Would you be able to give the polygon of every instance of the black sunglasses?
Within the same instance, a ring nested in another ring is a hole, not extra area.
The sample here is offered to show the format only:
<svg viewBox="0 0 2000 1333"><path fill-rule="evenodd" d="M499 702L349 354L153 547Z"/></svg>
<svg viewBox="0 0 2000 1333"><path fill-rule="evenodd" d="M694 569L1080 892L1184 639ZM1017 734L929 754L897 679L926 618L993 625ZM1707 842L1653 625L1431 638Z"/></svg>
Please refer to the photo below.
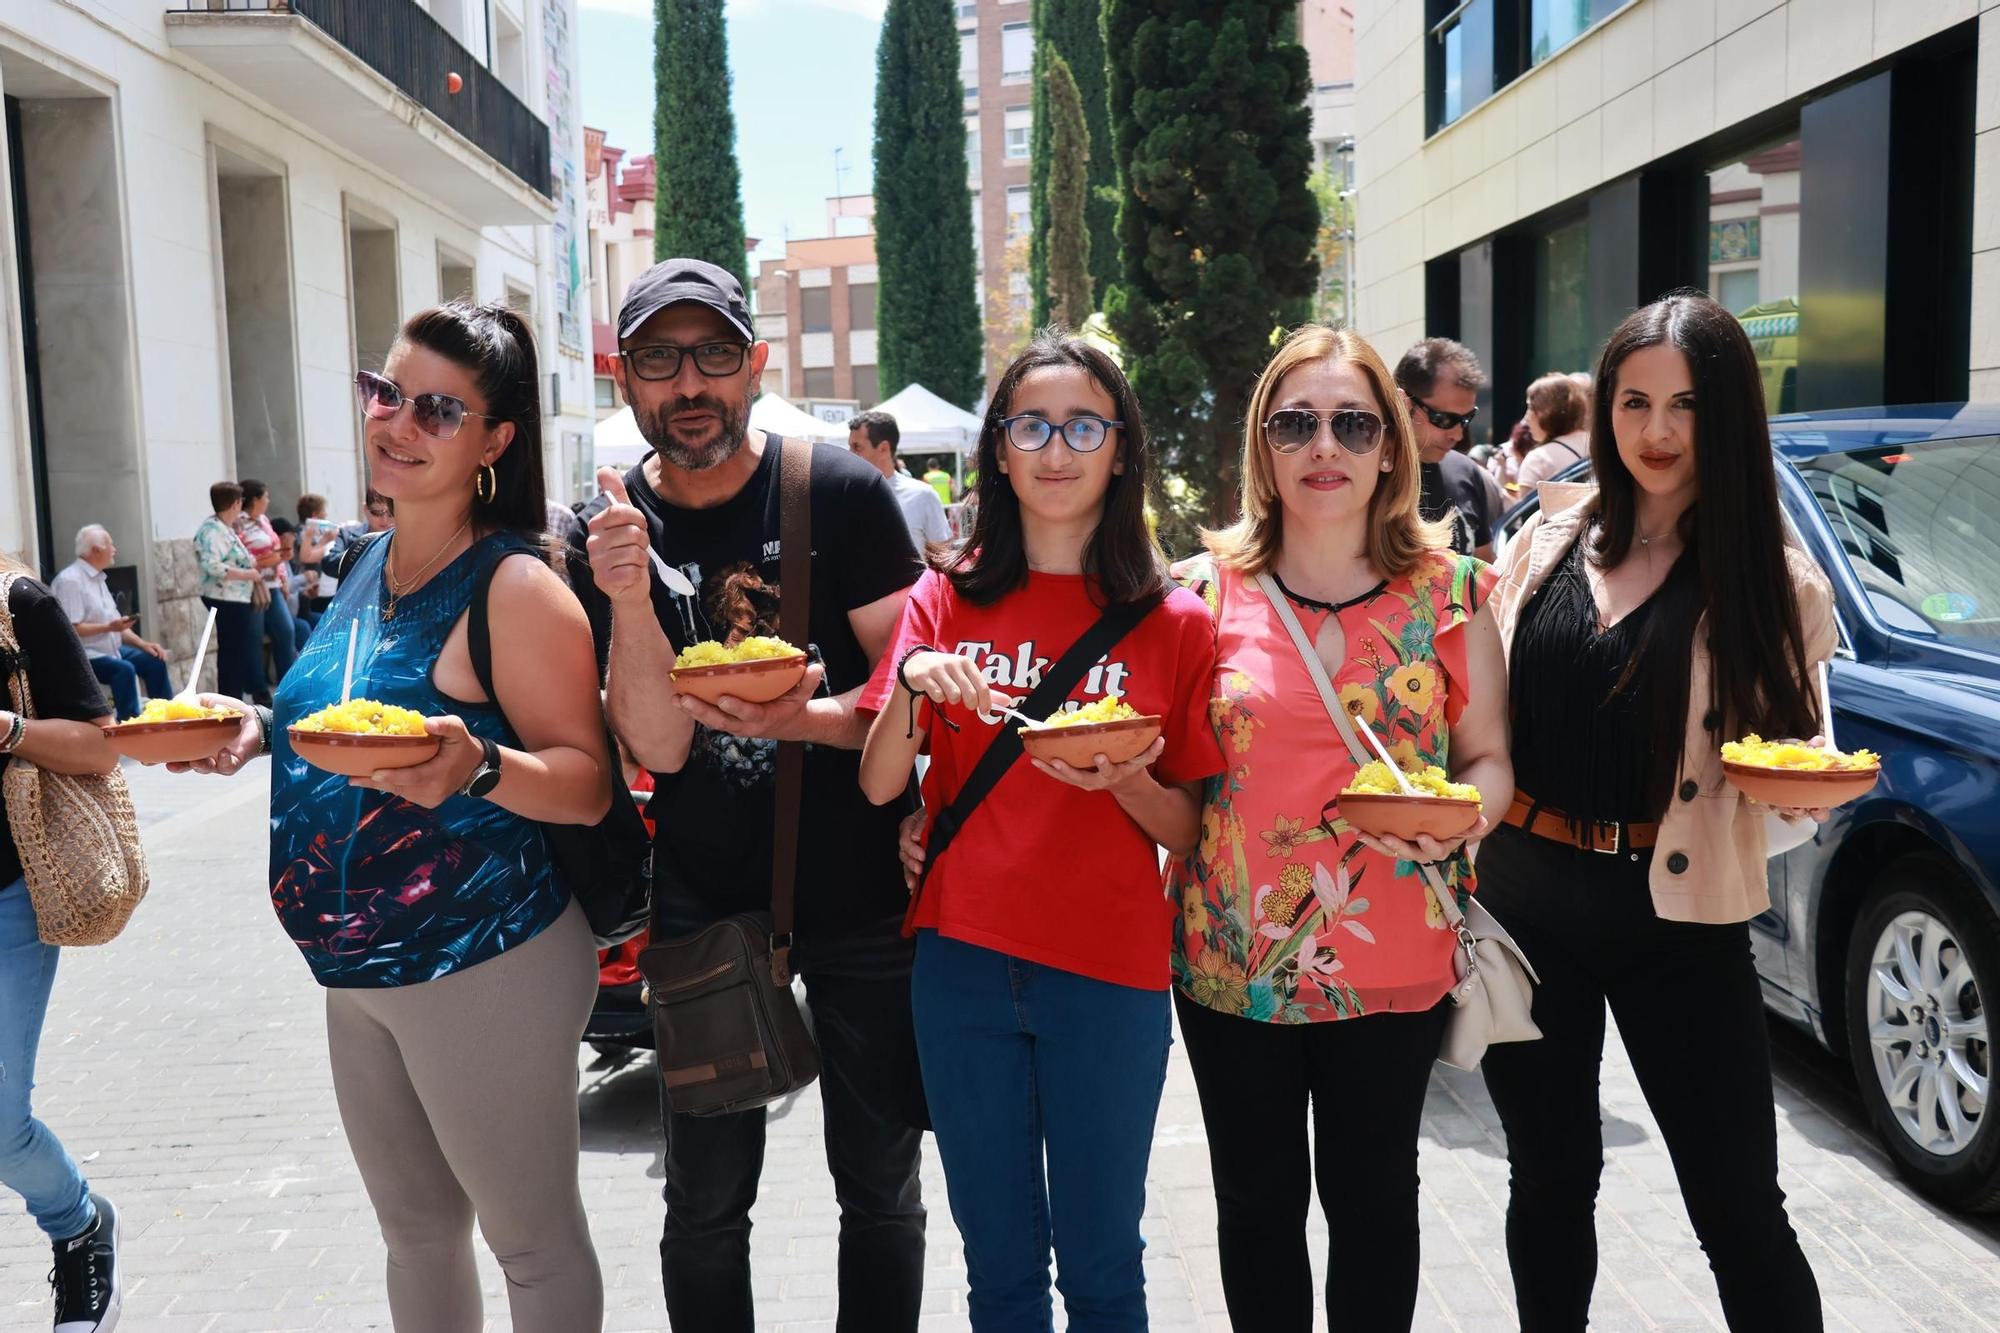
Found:
<svg viewBox="0 0 2000 1333"><path fill-rule="evenodd" d="M355 373L354 384L363 411L370 419L385 420L393 417L407 400L412 406L416 425L427 434L442 440L450 440L458 434L466 417L473 416L494 422L505 421L503 417L471 411L462 400L452 395L440 393L405 394L394 382L383 376L362 370Z"/></svg>
<svg viewBox="0 0 2000 1333"><path fill-rule="evenodd" d="M1423 411L1432 426L1439 429L1455 429L1469 425L1479 412L1476 406L1471 410L1462 414L1454 413L1435 408L1416 396L1405 393L1410 402Z"/></svg>
<svg viewBox="0 0 2000 1333"><path fill-rule="evenodd" d="M679 374L685 359L690 356L701 375L708 378L730 376L742 369L750 344L730 342L702 344L694 347L660 344L622 350L620 354L633 372L642 380L653 381L670 380Z"/></svg>
<svg viewBox="0 0 2000 1333"><path fill-rule="evenodd" d="M1322 421L1327 423L1336 442L1351 455L1362 456L1374 452L1382 441L1384 426L1381 417L1372 412L1360 409L1338 409L1324 412L1305 408L1285 408L1272 413L1263 424L1267 444L1277 452L1289 454L1305 448L1316 438Z"/></svg>
<svg viewBox="0 0 2000 1333"><path fill-rule="evenodd" d="M1028 452L1036 451L1046 446L1056 433L1060 433L1071 450L1080 453L1094 452L1104 445L1112 429L1122 427L1122 421L1110 421L1091 415L1076 416L1058 425L1041 416L1025 414L1004 418L1001 423L1008 441L1015 449Z"/></svg>

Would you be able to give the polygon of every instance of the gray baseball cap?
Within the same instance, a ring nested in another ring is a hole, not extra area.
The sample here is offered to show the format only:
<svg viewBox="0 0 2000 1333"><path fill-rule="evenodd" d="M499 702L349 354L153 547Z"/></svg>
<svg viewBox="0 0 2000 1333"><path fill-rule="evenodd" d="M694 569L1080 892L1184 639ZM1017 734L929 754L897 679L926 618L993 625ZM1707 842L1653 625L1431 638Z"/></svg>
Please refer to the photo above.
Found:
<svg viewBox="0 0 2000 1333"><path fill-rule="evenodd" d="M629 287L619 311L617 331L620 342L634 334L648 319L666 307L683 302L697 302L723 315L748 341L755 341L751 318L741 284L727 269L693 258L669 258L646 269Z"/></svg>

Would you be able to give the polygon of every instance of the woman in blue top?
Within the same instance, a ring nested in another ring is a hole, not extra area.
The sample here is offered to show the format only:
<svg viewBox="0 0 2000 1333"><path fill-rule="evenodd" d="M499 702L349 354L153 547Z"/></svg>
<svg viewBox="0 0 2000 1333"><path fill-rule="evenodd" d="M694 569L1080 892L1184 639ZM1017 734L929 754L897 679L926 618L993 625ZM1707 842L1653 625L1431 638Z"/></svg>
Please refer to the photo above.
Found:
<svg viewBox="0 0 2000 1333"><path fill-rule="evenodd" d="M553 875L541 823L594 824L609 808L609 770L590 633L580 604L545 559L538 371L531 333L511 309L455 303L420 312L405 325L380 374L358 373L371 481L395 505L396 527L360 553L268 714L253 710L235 742L201 770L232 773L262 749L272 754L271 874L274 909L327 993L328 1043L342 1121L388 1245L388 1302L401 1333L476 1333L484 1322L471 1242L474 1217L506 1274L513 1326L524 1333L572 1333L601 1325L602 1284L577 1185L576 1049L594 999L597 969L589 927ZM340 698L349 637L355 641L353 695L418 710L443 744L429 763L351 781L308 766L291 749L285 728ZM465 611L487 569L495 702L482 692L468 651Z"/></svg>

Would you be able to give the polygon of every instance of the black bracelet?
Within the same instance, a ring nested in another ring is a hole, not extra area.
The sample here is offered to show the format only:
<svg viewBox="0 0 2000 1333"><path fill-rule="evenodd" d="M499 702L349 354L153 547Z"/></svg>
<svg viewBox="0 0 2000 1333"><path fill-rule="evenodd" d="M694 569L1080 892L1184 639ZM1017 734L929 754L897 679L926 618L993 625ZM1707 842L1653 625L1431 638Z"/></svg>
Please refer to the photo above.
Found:
<svg viewBox="0 0 2000 1333"><path fill-rule="evenodd" d="M940 651L929 645L921 644L912 647L899 658L896 669L896 676L899 687L908 695L908 718L906 726L906 740L915 740L917 711L919 699L930 704L932 716L943 722L953 732L961 731L959 725L941 711L928 696L911 685L906 676L906 664L918 653Z"/></svg>
<svg viewBox="0 0 2000 1333"><path fill-rule="evenodd" d="M919 653L939 651L927 644L917 644L908 649L897 661L895 674L898 685L907 692L913 695L922 693L909 684L906 674L906 668L909 661Z"/></svg>

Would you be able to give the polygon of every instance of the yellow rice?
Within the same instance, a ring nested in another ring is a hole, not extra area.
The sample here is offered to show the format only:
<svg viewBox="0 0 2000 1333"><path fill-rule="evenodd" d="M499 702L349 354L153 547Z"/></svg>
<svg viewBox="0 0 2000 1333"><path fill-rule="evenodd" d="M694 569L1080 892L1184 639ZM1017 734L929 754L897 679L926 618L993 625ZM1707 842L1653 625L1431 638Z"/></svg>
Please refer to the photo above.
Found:
<svg viewBox="0 0 2000 1333"><path fill-rule="evenodd" d="M211 708L176 698L149 700L140 714L117 725L133 725L177 721L240 717L238 713L225 708Z"/></svg>
<svg viewBox="0 0 2000 1333"><path fill-rule="evenodd" d="M1406 773L1407 780L1417 795L1469 801L1479 805L1482 798L1477 788L1471 784L1453 783L1443 769L1435 765L1426 765L1419 770ZM1390 769L1381 761L1371 761L1358 770L1342 794L1397 795L1404 794Z"/></svg>
<svg viewBox="0 0 2000 1333"><path fill-rule="evenodd" d="M1137 718L1143 715L1122 700L1114 697L1105 697L1072 711L1059 710L1046 719L1046 727L1059 727L1100 724Z"/></svg>
<svg viewBox="0 0 2000 1333"><path fill-rule="evenodd" d="M300 731L385 736L419 736L425 734L425 719L420 713L409 709L365 699L352 699L345 703L329 705L294 724Z"/></svg>
<svg viewBox="0 0 2000 1333"><path fill-rule="evenodd" d="M800 650L782 639L769 636L750 636L731 647L712 640L698 642L681 651L675 660L675 669L689 669L796 656L800 655Z"/></svg>
<svg viewBox="0 0 2000 1333"><path fill-rule="evenodd" d="M1721 754L1726 762L1765 768L1794 771L1850 771L1871 769L1879 766L1879 756L1864 748L1846 754L1830 749L1809 746L1797 741L1767 741L1753 732L1739 741L1722 743Z"/></svg>

